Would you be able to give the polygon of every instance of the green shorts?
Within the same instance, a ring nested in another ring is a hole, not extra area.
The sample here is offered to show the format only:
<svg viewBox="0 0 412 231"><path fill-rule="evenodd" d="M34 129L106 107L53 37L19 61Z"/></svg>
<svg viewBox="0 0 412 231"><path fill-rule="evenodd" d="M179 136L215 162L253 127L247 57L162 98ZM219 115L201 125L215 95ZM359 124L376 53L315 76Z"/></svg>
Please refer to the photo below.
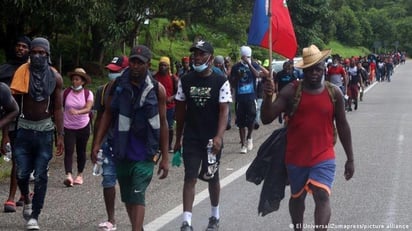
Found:
<svg viewBox="0 0 412 231"><path fill-rule="evenodd" d="M154 165L155 163L152 161L124 161L116 163L116 169L117 177L120 188L121 198L122 202L128 204L132 204L145 205L145 192L148 186L151 181L153 175Z"/></svg>

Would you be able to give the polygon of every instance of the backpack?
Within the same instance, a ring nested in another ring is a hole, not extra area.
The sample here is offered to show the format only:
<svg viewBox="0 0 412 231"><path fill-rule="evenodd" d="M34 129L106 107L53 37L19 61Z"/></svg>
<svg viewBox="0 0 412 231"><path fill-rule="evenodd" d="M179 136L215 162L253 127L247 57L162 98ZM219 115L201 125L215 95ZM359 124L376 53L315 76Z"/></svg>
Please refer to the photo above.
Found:
<svg viewBox="0 0 412 231"><path fill-rule="evenodd" d="M67 97L70 92L71 90L72 92L72 88L69 87L65 89L63 93L63 107L65 106L65 102ZM90 92L90 90L85 88L83 92L84 92L84 96L86 104L87 104L87 100L89 96ZM93 121L94 115L92 110L90 110L89 115L91 127L93 127Z"/></svg>
<svg viewBox="0 0 412 231"><path fill-rule="evenodd" d="M296 86L296 90L294 98L292 103L290 112L288 115L288 117L292 117L296 111L299 105L302 95L302 84L301 80L300 82L295 81L294 84ZM327 90L334 109L335 110L336 99L335 90L335 85L329 82L330 81L325 81L325 86ZM336 144L337 138L337 131L335 123L333 123L334 137L334 144Z"/></svg>

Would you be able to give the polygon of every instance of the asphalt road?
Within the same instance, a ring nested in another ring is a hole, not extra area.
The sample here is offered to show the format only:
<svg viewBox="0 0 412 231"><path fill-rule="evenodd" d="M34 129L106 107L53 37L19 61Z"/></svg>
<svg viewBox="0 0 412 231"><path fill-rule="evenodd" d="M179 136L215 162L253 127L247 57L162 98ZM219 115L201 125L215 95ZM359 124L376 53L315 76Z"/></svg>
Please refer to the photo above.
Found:
<svg viewBox="0 0 412 231"><path fill-rule="evenodd" d="M412 144L412 118L408 115L412 113L412 94L410 90L412 85L412 63L408 62L397 68L391 82L379 83L368 89L357 111L346 113L351 126L355 158L355 176L349 182L343 179L343 165L346 157L339 142L336 146L337 156L337 173L331 197L332 213L330 230L385 230L412 229L412 201L409 197L412 192L412 171L410 166L412 162L411 148ZM221 167L221 221L220 230L236 230L240 231L259 230L291 230L287 204L289 193L289 188L279 210L264 217L257 216L257 206L261 187L246 181L244 173L248 165L253 159L259 146L278 125L276 121L272 125L261 126L259 130L254 131L253 137L255 146L254 150L245 155L239 154L240 148L237 128L233 128L225 133L225 147ZM100 177L93 177L91 162L87 163L84 185L67 189L63 184L64 175L63 160L60 156L51 160L49 185L44 208L39 219L40 230L96 230L97 224L106 219ZM145 230L159 230L166 231L180 229L182 206L183 167L171 167L169 178L159 181L155 175L146 195L147 199ZM195 230L205 230L210 212L210 208L206 184L199 181L196 188L197 192L193 216L193 223ZM0 230L24 230L25 222L22 217L22 209L18 208L17 213L0 213ZM116 204L116 215L119 231L131 229L125 209L118 194ZM305 230L312 230L314 205L312 197L308 196L306 201ZM5 201L8 194L8 181L0 183L0 198Z"/></svg>

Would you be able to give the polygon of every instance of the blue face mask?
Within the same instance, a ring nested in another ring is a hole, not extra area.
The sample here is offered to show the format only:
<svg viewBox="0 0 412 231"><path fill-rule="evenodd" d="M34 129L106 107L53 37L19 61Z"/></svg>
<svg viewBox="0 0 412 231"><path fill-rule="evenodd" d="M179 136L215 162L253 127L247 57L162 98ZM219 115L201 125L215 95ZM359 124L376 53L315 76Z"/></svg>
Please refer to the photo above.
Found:
<svg viewBox="0 0 412 231"><path fill-rule="evenodd" d="M119 73L109 73L108 76L110 80L113 80L119 77L123 74L123 71Z"/></svg>
<svg viewBox="0 0 412 231"><path fill-rule="evenodd" d="M71 86L71 88L75 91L79 91L83 89L83 86L81 85L77 87Z"/></svg>
<svg viewBox="0 0 412 231"><path fill-rule="evenodd" d="M203 70L207 69L209 60L211 56L209 56L206 62L202 64L197 66L193 64L192 66L194 70L195 71L199 73L205 71Z"/></svg>

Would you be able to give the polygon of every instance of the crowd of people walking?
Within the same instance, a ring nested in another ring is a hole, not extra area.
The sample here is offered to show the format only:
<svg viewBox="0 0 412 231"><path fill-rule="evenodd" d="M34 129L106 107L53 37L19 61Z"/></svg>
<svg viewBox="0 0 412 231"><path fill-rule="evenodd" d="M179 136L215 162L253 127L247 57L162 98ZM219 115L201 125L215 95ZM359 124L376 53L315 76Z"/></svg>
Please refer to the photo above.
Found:
<svg viewBox="0 0 412 231"><path fill-rule="evenodd" d="M167 178L169 169L169 154L181 152L184 165L183 206L181 231L193 230L191 219L197 179L208 182L211 210L207 225L207 231L218 230L221 218L219 209L220 197L219 163L223 148L225 131L236 128L239 132L239 154L246 154L254 149L253 134L262 124L267 124L278 118L279 123L289 127L288 140L308 140L303 146L287 144L285 161L291 187L290 212L296 231L302 222L306 194L311 191L321 211L315 214L317 223L327 224L331 215L328 199L335 173L334 132L335 124L346 154L345 177L348 181L354 175L354 155L352 149L350 129L345 113L359 108L366 87L376 82L390 81L396 65L405 63L405 54L401 53L344 58L327 50L321 51L314 45L303 49L302 61L285 60L282 71L276 73L272 71L268 60L260 61L253 58L252 47L244 46L239 48L240 59L233 62L230 57L216 53L211 43L203 40L196 41L188 50L189 55L181 58L181 63L176 71L172 72L170 57L161 56L156 70L151 69L152 51L144 45L133 46L129 55L117 55L106 66L108 81L94 92L87 88L92 79L82 67L75 67L68 75L71 84L64 89L62 76L51 66L49 41L41 37L32 39L22 36L16 40L15 58L0 67L0 104L3 115L0 121L0 126L3 130L2 150L7 143L11 144L13 153L9 195L4 205L4 212L16 212L16 206L22 206L27 230L39 230L39 218L45 202L48 180L48 165L53 155L64 155L64 174L62 182L66 187L83 186L88 151L87 144L92 133L91 163L97 163L99 150L103 153L102 189L107 215L107 219L96 225L99 230L117 230L114 208L116 195L115 184L119 183L121 200L125 205L133 231L143 230L145 207L145 192L152 178L157 164L160 179ZM323 79L333 84L332 103L323 83ZM290 103L296 97L299 88L300 100L295 106L296 112L291 116ZM34 176L34 189L30 190L29 183L32 172ZM77 169L75 178L73 171L74 154ZM323 114L319 114L320 107L329 109ZM17 187L21 195L15 200ZM326 146L327 152L317 153ZM311 115L311 124L305 123Z"/></svg>

